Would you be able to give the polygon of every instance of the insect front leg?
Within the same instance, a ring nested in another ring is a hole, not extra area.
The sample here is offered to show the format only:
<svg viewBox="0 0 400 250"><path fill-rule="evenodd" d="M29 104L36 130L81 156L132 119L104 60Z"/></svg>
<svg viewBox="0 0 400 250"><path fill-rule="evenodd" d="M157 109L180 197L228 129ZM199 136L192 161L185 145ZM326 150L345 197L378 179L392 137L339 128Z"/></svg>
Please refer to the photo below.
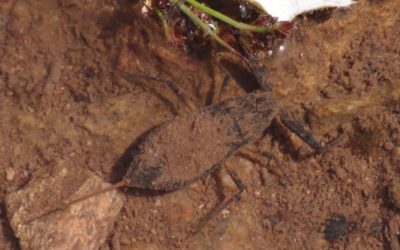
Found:
<svg viewBox="0 0 400 250"><path fill-rule="evenodd" d="M281 110L280 115L280 119L283 124L291 131L297 135L300 138L308 145L315 150L316 154L324 153L325 152L330 148L337 145L337 144L341 142L344 137L343 135L342 135L330 142L326 145L325 146L321 146L319 142L315 139L312 133L307 129L305 127L304 123L298 120L294 119L289 116L287 112Z"/></svg>

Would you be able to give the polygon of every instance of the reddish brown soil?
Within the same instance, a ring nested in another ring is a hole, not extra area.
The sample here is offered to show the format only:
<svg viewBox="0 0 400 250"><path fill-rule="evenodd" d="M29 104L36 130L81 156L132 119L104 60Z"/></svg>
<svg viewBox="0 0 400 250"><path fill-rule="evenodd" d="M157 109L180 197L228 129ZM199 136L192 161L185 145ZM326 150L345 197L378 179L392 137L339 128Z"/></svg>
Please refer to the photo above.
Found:
<svg viewBox="0 0 400 250"><path fill-rule="evenodd" d="M400 214L393 199L398 185L389 184L399 176L400 156L400 6L399 0L361 1L349 10L336 10L299 18L296 28L285 42L283 51L277 51L263 63L269 68L269 80L278 96L282 96L288 109L309 123L315 133L325 143L343 133L347 135L338 145L322 155L306 156L312 151L276 120L266 136L227 161L226 165L238 172L246 187L241 200L232 204L195 236L189 231L225 198L237 192L225 170L181 190L163 195L143 193L133 189L123 190L127 200L103 249L162 249L185 248L208 249L357 249L399 249ZM190 97L199 101L199 106L204 106L216 100L224 77L208 49L187 53L171 47L165 40L158 20L142 16L137 1L17 0L2 0L0 7L0 249L18 249L18 242L9 226L4 209L4 196L24 186L37 171L60 159L96 173L109 182L117 182L125 172L130 160L129 149L146 131L177 115L190 111L166 84L139 77L124 78L122 72L168 79L184 89ZM238 66L222 97L244 95L244 89L254 88L254 80L243 67Z"/></svg>

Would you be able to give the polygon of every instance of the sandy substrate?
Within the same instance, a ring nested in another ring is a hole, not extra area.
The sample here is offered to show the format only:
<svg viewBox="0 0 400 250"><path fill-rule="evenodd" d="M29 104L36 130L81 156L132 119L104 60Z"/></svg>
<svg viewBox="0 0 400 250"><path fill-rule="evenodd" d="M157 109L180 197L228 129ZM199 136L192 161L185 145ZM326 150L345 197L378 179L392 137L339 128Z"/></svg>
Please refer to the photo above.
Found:
<svg viewBox="0 0 400 250"><path fill-rule="evenodd" d="M321 142L326 143L345 133L344 139L324 154L317 155L276 119L264 137L247 146L245 150L230 158L225 164L238 173L246 187L241 200L232 204L211 220L201 232L194 235L191 230L224 199L238 192L224 169L219 172L180 190L162 195L127 188L121 190L126 200L102 249L171 249L175 248L216 249L322 249L332 247L336 249L400 249L398 234L400 227L398 184L400 157L400 6L399 0L361 1L349 10L328 11L299 18L296 28L285 42L283 51L277 51L263 62L269 69L268 79L287 110L308 124ZM2 0L0 7L0 249L19 249L18 241L11 228L5 209L4 200L6 195L25 186L36 172L62 160L95 173L108 183L120 181L130 163L132 149L139 138L154 127L190 110L165 83L145 79L146 75L170 80L183 89L201 108L215 101L224 78L209 50L188 54L171 47L165 40L158 20L140 15L140 7L136 1ZM237 77L249 74L244 67L238 66L221 98L245 95L244 86L251 89L255 84L253 78ZM136 75L125 78L123 72Z"/></svg>

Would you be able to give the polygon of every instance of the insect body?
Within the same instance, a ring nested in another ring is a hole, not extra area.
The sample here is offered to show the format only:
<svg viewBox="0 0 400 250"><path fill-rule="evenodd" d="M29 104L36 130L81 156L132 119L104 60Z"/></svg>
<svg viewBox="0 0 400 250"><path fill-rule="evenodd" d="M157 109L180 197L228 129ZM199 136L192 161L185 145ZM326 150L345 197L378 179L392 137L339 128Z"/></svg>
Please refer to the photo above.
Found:
<svg viewBox="0 0 400 250"><path fill-rule="evenodd" d="M198 111L183 116L179 116L157 128L145 138L136 151L127 173L124 178L127 186L155 190L162 190L169 191L178 189L203 177L220 167L225 160L236 152L243 146L253 141L261 136L263 131L268 127L279 110L268 92L259 92L223 101Z"/></svg>
<svg viewBox="0 0 400 250"><path fill-rule="evenodd" d="M297 135L312 148L319 152L323 149L308 130L306 130L300 122L290 119L286 112L280 109L271 92L255 92L247 95L226 100L200 110L182 116L178 116L162 125L149 134L138 146L123 181L124 184L131 187L154 190L169 191L181 188L202 178L219 168L227 158L231 156L245 145L261 137L263 131L269 127L272 120L278 115L283 124Z"/></svg>

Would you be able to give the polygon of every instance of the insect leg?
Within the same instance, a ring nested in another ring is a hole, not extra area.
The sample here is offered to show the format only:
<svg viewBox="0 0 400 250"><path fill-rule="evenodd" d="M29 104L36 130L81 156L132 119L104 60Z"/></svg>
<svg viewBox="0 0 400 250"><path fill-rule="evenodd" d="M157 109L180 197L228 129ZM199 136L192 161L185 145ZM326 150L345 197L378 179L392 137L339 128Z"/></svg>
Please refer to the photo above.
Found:
<svg viewBox="0 0 400 250"><path fill-rule="evenodd" d="M159 82L164 83L167 87L171 89L174 94L192 111L193 111L197 110L200 105L199 105L197 100L193 100L183 89L173 82L169 80L159 78L154 76L138 74L133 73L121 72L121 76L126 80L130 82L136 82L137 79L142 79L155 82ZM148 86L143 87L148 90L150 87Z"/></svg>
<svg viewBox="0 0 400 250"><path fill-rule="evenodd" d="M240 200L241 195L245 188L244 184L243 183L240 179L236 172L235 172L231 170L226 166L224 167L227 169L228 173L234 182L237 188L238 188L238 192L230 198L226 199L211 211L206 217L201 220L195 231L195 233L199 232L210 220L216 216L224 209L234 201L236 200Z"/></svg>
<svg viewBox="0 0 400 250"><path fill-rule="evenodd" d="M314 137L310 131L306 129L303 123L297 120L292 119L286 112L282 111L280 115L280 119L283 124L290 130L298 136L307 144L312 148L317 151L320 151L322 148L318 142L316 141Z"/></svg>
<svg viewBox="0 0 400 250"><path fill-rule="evenodd" d="M307 129L305 127L303 123L297 120L292 119L286 112L282 111L281 110L280 118L283 124L290 130L298 136L307 144L316 151L317 155L318 154L325 152L330 148L336 145L340 142L341 142L344 137L343 135L340 136L325 146L322 147L316 140L311 132Z"/></svg>
<svg viewBox="0 0 400 250"><path fill-rule="evenodd" d="M223 95L223 93L227 87L230 79L232 78L227 74L225 74L225 76L220 88L220 89L217 96L216 97L217 102L220 101Z"/></svg>
<svg viewBox="0 0 400 250"><path fill-rule="evenodd" d="M261 166L266 167L270 173L277 177L282 185L286 185L287 183L291 183L288 172L285 166L284 162L280 161L274 154L267 152L252 152L252 151L245 148L236 153L236 156L238 156L248 160L251 162L258 164ZM270 167L271 164L267 163L272 160L273 162L273 167Z"/></svg>

